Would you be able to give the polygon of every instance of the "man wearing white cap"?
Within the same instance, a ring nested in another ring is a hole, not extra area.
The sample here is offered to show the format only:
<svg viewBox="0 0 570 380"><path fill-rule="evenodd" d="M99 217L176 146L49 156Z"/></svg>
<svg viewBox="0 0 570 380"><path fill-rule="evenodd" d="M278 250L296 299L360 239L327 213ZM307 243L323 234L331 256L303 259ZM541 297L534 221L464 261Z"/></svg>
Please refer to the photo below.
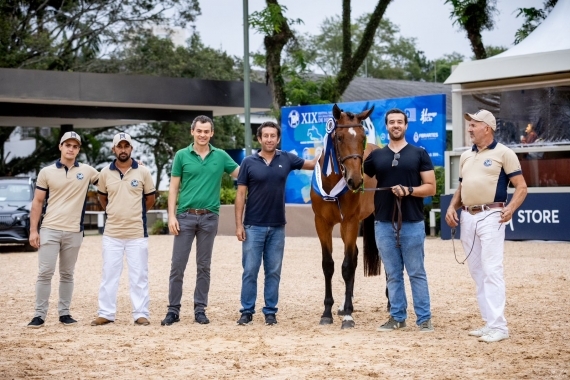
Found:
<svg viewBox="0 0 570 380"><path fill-rule="evenodd" d="M36 297L35 316L27 327L34 328L39 328L43 326L47 315L51 290L51 280L55 271L56 263L59 256L59 267L60 277L58 311L59 315L59 321L65 325L74 325L77 321L70 316L70 307L74 283L74 271L79 249L83 239L83 224L87 194L89 185L97 183L98 171L90 166L78 163L76 159L81 145L81 137L75 132L71 131L64 134L60 140L59 149L62 155L58 161L42 169L38 176L30 214L30 235L29 240L32 247L39 248L38 257L38 276L36 284ZM40 218L43 213L41 228L38 234Z"/></svg>
<svg viewBox="0 0 570 380"><path fill-rule="evenodd" d="M459 221L456 210L461 208L461 239L471 275L475 282L479 307L485 326L468 333L479 338L479 340L487 343L500 341L510 337L504 312L506 301L503 271L503 258L505 231L505 223L510 221L515 211L523 202L527 193L527 186L522 174L520 162L513 151L495 140L496 120L492 113L486 110L480 110L473 114L466 113L464 117L468 122L468 132L473 143L472 148L461 155L459 171L459 186L452 199L446 213L445 219L450 227L455 228ZM515 188L515 192L507 205L507 188L510 182Z"/></svg>
<svg viewBox="0 0 570 380"><path fill-rule="evenodd" d="M114 322L116 317L116 303L119 281L123 267L123 257L126 256L129 273L130 291L132 306L132 314L135 325L145 326L150 324L149 317L148 252L148 236L146 222L146 213L155 203L155 186L149 170L130 157L133 150L131 136L122 132L114 136L112 149L117 159L101 170L98 185L99 200L107 215L102 244L103 267L99 295L99 304L98 317L90 323L93 327Z"/></svg>

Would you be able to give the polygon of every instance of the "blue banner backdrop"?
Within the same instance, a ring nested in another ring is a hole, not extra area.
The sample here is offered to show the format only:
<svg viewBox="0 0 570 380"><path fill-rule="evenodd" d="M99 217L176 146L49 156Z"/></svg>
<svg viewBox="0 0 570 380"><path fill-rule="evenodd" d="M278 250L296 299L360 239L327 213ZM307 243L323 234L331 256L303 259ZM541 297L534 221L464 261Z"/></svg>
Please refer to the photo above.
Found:
<svg viewBox="0 0 570 380"><path fill-rule="evenodd" d="M434 95L344 103L338 103L339 108L356 114L375 106L374 111L370 117L363 122L369 141L383 147L389 142L384 119L386 112L393 108L398 108L404 111L408 117L408 129L406 133L406 139L410 144L425 148L435 166L443 166L446 137L445 129L446 121L445 94ZM294 153L305 159L313 159L317 148L322 147L325 135L325 125L327 120L332 117L332 104L325 104L282 108L282 135L281 146L282 150ZM310 203L310 187L312 171L293 171L289 176L286 187L286 203Z"/></svg>
<svg viewBox="0 0 570 380"><path fill-rule="evenodd" d="M568 230L570 223L570 194L566 193L529 193L522 204L516 212L510 223L506 224L505 235L505 240L545 240L570 241L570 234ZM446 240L451 239L451 230L445 220L445 212L449 206L452 195L441 195L441 239ZM455 239L460 239L460 228L458 227L455 234ZM458 215L459 213L468 211L458 211Z"/></svg>

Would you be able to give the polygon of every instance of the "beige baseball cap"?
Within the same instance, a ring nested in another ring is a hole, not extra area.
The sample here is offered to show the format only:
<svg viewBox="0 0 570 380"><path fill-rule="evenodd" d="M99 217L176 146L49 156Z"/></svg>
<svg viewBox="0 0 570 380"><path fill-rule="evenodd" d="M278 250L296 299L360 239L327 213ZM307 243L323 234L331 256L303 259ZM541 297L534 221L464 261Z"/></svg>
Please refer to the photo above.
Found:
<svg viewBox="0 0 570 380"><path fill-rule="evenodd" d="M132 144L131 136L129 134L122 132L120 132L115 135L113 139L113 146L117 146L121 141L127 141L131 146Z"/></svg>
<svg viewBox="0 0 570 380"><path fill-rule="evenodd" d="M65 133L64 133L60 141L60 145L64 143L67 140L72 139L76 140L81 146L81 139L79 135L75 132L74 131L70 131Z"/></svg>
<svg viewBox="0 0 570 380"><path fill-rule="evenodd" d="M473 120L483 122L490 126L495 132L496 128L496 120L493 114L489 111L482 109L480 109L480 110L472 114L466 113L464 114L464 118L469 121Z"/></svg>

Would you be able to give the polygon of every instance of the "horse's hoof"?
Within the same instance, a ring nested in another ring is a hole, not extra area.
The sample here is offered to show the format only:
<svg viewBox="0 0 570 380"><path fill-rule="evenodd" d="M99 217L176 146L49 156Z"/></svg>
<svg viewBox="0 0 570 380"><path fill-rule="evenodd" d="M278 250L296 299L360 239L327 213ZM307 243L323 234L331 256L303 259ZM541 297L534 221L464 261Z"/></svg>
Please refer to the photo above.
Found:
<svg viewBox="0 0 570 380"><path fill-rule="evenodd" d="M354 328L355 324L354 320L350 319L351 320L343 320L341 327L341 329L347 329Z"/></svg>
<svg viewBox="0 0 570 380"><path fill-rule="evenodd" d="M333 318L327 317L321 317L320 324L321 325L326 325L333 324Z"/></svg>

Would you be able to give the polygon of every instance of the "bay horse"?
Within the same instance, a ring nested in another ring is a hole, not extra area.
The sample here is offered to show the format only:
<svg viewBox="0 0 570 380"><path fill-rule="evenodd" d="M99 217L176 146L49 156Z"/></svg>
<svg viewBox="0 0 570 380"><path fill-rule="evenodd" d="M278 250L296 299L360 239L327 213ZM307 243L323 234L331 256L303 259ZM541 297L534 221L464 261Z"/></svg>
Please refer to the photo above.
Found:
<svg viewBox="0 0 570 380"><path fill-rule="evenodd" d="M321 317L320 325L333 324L332 309L334 302L332 291L332 278L334 271L334 263L332 255L332 232L335 225L340 223L341 236L344 243L344 259L342 265L342 274L345 284L345 296L344 300L342 329L354 327L355 323L352 317L353 307L352 300L358 253L357 242L360 221L364 220L363 232L364 246L364 276L375 276L380 274L381 263L374 235L374 192L364 192L364 187L371 188L376 187L376 181L363 173L363 163L368 154L379 146L366 142L366 135L362 122L373 112L374 107L357 114L342 111L335 103L333 107L333 118L327 124L327 136L325 146L313 175L313 181L310 194L316 229L322 247L322 265L325 281L324 311Z"/></svg>

